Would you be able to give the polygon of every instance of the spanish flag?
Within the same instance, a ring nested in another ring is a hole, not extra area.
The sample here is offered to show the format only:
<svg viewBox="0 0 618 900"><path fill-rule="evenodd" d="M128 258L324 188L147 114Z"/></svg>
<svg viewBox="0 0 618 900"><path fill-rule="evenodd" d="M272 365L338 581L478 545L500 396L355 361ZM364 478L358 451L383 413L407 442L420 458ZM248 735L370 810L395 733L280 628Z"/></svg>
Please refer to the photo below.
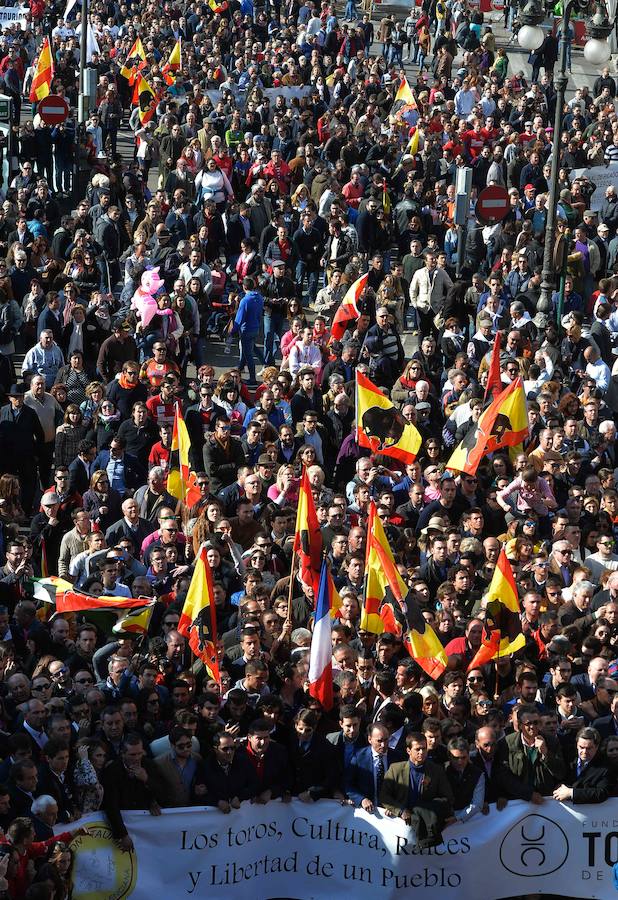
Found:
<svg viewBox="0 0 618 900"><path fill-rule="evenodd" d="M144 125L148 123L154 116L156 107L156 96L153 89L144 77L140 74L137 80L134 95L137 94L137 102L139 106L139 114L140 122Z"/></svg>
<svg viewBox="0 0 618 900"><path fill-rule="evenodd" d="M364 375L356 371L356 420L357 442L360 446L369 448L373 453L381 453L408 464L414 462L422 442L420 434L412 424L407 422L389 399Z"/></svg>
<svg viewBox="0 0 618 900"><path fill-rule="evenodd" d="M448 661L445 651L434 630L424 618L417 602L412 596L407 596L405 608L408 630L404 640L404 645L410 655L433 680L439 678L447 667Z"/></svg>
<svg viewBox="0 0 618 900"><path fill-rule="evenodd" d="M162 68L162 72L164 79L168 85L172 85L174 82L173 74L179 71L181 67L181 41L179 37L170 55L167 62Z"/></svg>
<svg viewBox="0 0 618 900"><path fill-rule="evenodd" d="M400 84L394 99L394 103L401 101L408 106L416 107L416 102L413 93L405 76L404 76L400 83Z"/></svg>
<svg viewBox="0 0 618 900"><path fill-rule="evenodd" d="M190 439L180 406L177 401L175 413L171 446L171 454L170 469L168 474L167 489L170 494L191 507L200 500L201 495L197 482L195 473L190 471L189 463Z"/></svg>
<svg viewBox="0 0 618 900"><path fill-rule="evenodd" d="M112 631L117 634L124 633L143 635L147 634L154 609L154 601L146 606L132 610L120 617L117 623L113 626Z"/></svg>
<svg viewBox="0 0 618 900"><path fill-rule="evenodd" d="M364 599L359 628L377 635L390 629L386 627L381 608L389 589L392 596L401 603L407 592L407 587L397 569L381 520L377 515L375 503L370 502L367 538ZM389 623L392 615L394 621L393 607L386 611Z"/></svg>
<svg viewBox="0 0 618 900"><path fill-rule="evenodd" d="M399 635L405 630L404 645L413 659L433 678L438 678L446 668L447 658L441 643L430 625L425 622L418 605L409 593L408 587L399 573L381 521L377 515L375 505L372 501L369 512L366 566L366 583L364 603L359 627L377 635L386 631ZM404 628L400 623L400 618L404 623Z"/></svg>
<svg viewBox="0 0 618 900"><path fill-rule="evenodd" d="M480 416L476 426L469 431L450 457L446 468L456 471L475 474L481 459L489 453L518 444L528 435L528 423L526 403L522 379L518 377L498 395Z"/></svg>
<svg viewBox="0 0 618 900"><path fill-rule="evenodd" d="M133 59L138 58L143 61L147 58L140 37L138 36L128 54L125 62L119 73L132 84L135 77L135 69L133 65L129 65L129 62Z"/></svg>
<svg viewBox="0 0 618 900"><path fill-rule="evenodd" d="M208 4L210 8L213 12L217 14L221 14L226 11L227 11L229 4L226 0L221 0L221 2L217 2L217 0L208 0Z"/></svg>
<svg viewBox="0 0 618 900"><path fill-rule="evenodd" d="M217 638L216 615L211 568L207 559L207 548L202 544L199 549L195 563L194 571L179 620L178 631L188 639L189 645L195 656L199 658L216 681L221 682L216 647Z"/></svg>
<svg viewBox="0 0 618 900"><path fill-rule="evenodd" d="M307 585L312 586L314 593L314 599L317 598L322 559L323 542L310 483L309 482L306 467L302 474L299 494L293 552L299 555L299 571L301 580Z"/></svg>
<svg viewBox="0 0 618 900"><path fill-rule="evenodd" d="M331 327L331 335L332 339L340 341L344 334L350 323L357 320L360 315L359 301L367 284L368 274L364 274L357 279L348 289L340 304L335 314Z"/></svg>
<svg viewBox="0 0 618 900"><path fill-rule="evenodd" d="M45 36L37 62L35 71L30 90L29 98L31 102L35 103L47 97L51 92L51 85L54 75L53 59L50 47L49 39Z"/></svg>
<svg viewBox="0 0 618 900"><path fill-rule="evenodd" d="M507 558L505 550L501 549L489 588L485 596L487 617L493 621L494 625L500 632L501 637L499 651L500 655L504 655L514 653L525 645L525 637L521 631L520 606L513 570Z"/></svg>
<svg viewBox="0 0 618 900"><path fill-rule="evenodd" d="M415 156L419 149L419 130L417 126L415 126L410 137L409 143L406 149L407 154Z"/></svg>

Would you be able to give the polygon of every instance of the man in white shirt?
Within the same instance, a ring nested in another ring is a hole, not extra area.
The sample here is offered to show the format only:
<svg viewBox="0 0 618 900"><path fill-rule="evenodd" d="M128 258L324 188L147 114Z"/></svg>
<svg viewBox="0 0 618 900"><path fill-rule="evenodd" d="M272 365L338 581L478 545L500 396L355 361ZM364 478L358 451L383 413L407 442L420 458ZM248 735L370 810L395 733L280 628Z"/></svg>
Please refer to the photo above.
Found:
<svg viewBox="0 0 618 900"><path fill-rule="evenodd" d="M322 357L319 347L313 343L313 333L311 327L305 327L301 333L301 338L292 346L289 356L289 369L292 375L296 376L299 370L308 366L314 369L318 373L322 366Z"/></svg>
<svg viewBox="0 0 618 900"><path fill-rule="evenodd" d="M602 574L606 571L614 571L618 570L618 556L614 551L615 542L612 536L604 534L600 535L596 543L597 551L585 558L584 563L591 571L593 582L598 583Z"/></svg>

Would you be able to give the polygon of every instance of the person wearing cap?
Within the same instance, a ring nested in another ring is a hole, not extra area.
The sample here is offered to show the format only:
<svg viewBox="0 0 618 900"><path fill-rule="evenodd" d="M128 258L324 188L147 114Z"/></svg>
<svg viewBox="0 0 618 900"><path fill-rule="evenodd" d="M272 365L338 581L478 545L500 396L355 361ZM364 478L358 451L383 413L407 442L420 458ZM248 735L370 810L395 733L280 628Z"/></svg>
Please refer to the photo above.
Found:
<svg viewBox="0 0 618 900"><path fill-rule="evenodd" d="M24 404L26 385L19 383L11 385L9 392L9 402L0 409L0 467L3 472L8 472L17 476L19 480L22 508L28 515L32 510L34 497L37 486L37 467L36 460L45 442L45 437L41 423L35 411Z"/></svg>
<svg viewBox="0 0 618 900"><path fill-rule="evenodd" d="M272 272L259 281L260 290L264 299L264 314L263 318L264 332L264 362L265 366L273 364L279 352L281 337L283 333L288 301L297 295L296 285L286 273L286 261L282 259L274 259L272 263Z"/></svg>
<svg viewBox="0 0 618 900"><path fill-rule="evenodd" d="M41 511L34 515L31 522L30 535L33 545L32 561L36 574L41 575L46 567L50 571L57 572L62 540L67 529L59 516L60 506L60 498L55 491L47 491L41 499Z"/></svg>

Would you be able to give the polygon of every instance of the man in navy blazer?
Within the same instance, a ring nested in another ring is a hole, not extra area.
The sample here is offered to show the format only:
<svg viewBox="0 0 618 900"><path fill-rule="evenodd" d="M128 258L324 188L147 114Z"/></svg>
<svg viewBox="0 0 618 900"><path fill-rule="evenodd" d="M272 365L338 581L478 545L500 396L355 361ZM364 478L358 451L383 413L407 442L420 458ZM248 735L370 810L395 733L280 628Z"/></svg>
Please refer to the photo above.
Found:
<svg viewBox="0 0 618 900"><path fill-rule="evenodd" d="M357 752L344 772L344 789L347 797L354 802L354 806L359 806L368 812L374 812L378 804L378 799L385 774L391 764L398 761L396 754L388 748L389 732L385 726L378 723L372 723L367 728L368 746Z"/></svg>

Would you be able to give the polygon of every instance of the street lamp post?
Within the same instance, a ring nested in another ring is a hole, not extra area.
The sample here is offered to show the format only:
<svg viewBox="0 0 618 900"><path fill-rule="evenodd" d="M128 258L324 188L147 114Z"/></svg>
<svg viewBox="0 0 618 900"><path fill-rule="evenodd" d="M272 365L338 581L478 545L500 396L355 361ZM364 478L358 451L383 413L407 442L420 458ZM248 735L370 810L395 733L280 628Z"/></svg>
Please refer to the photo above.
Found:
<svg viewBox="0 0 618 900"><path fill-rule="evenodd" d="M574 9L582 9L582 0L565 0L563 11L559 49L560 72L555 80L556 97L550 179L540 297L537 303L537 311L547 314L551 313L551 298L555 283L554 251L559 189L560 137L561 133L568 76L567 72L569 39L568 33L571 16ZM603 6L603 11L597 11L588 24L586 31L587 39L583 55L590 64L601 65L610 57L610 49L606 39L612 30ZM540 48L545 38L544 32L540 25L546 15L538 0L530 0L520 15L522 26L518 33L519 44L526 50L533 51Z"/></svg>

